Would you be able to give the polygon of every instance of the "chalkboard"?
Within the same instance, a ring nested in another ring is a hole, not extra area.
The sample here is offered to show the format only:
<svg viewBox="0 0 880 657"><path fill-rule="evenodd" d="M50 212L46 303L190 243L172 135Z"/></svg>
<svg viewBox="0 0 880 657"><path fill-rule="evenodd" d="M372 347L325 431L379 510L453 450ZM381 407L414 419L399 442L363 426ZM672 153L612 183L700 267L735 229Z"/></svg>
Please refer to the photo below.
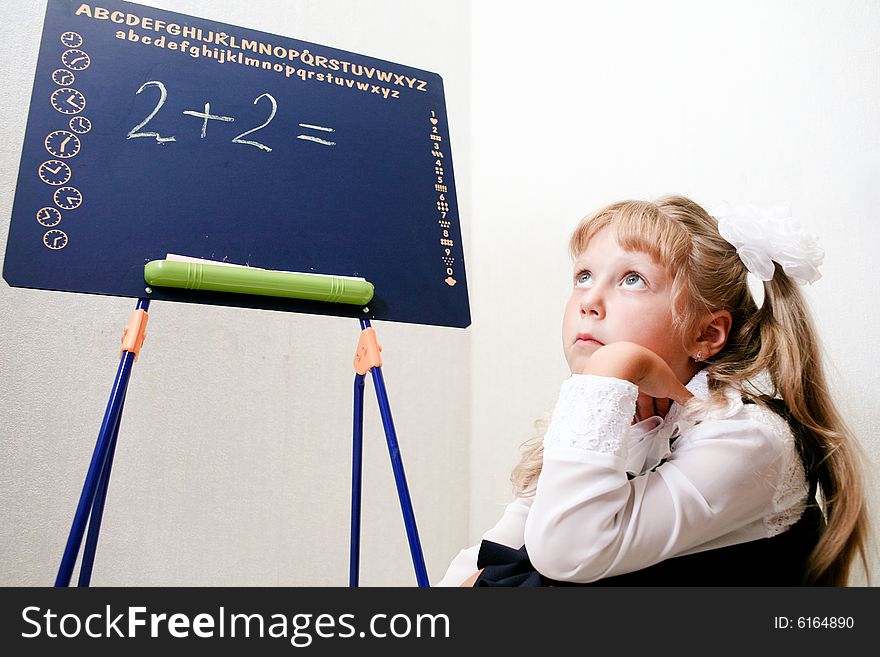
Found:
<svg viewBox="0 0 880 657"><path fill-rule="evenodd" d="M443 82L438 74L333 48L117 0L94 3L48 0L12 215L3 276L11 286L385 320L465 328L471 323ZM268 269L362 277L375 284L375 296L365 307L247 295L145 287L143 265L168 253Z"/></svg>

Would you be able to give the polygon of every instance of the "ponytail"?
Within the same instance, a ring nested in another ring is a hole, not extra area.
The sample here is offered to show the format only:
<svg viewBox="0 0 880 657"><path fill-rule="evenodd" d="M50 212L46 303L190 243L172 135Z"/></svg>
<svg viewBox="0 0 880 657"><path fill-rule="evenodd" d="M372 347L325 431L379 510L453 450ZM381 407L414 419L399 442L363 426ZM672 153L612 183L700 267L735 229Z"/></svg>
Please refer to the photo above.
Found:
<svg viewBox="0 0 880 657"><path fill-rule="evenodd" d="M763 305L748 318L728 346L709 367L709 377L736 386L744 397L772 409L771 398L780 397L784 401L808 479L817 486L821 502L810 499L809 504L819 504L826 519L826 526L821 538L810 555L807 576L809 584L840 586L847 585L851 565L858 554L868 575L866 546L868 535L868 519L861 463L864 458L853 435L832 402L819 351L816 331L798 285L776 264L773 279L764 283L765 297ZM766 369L774 389L770 392L746 389L740 382L757 379ZM750 358L742 359L743 352L749 352Z"/></svg>

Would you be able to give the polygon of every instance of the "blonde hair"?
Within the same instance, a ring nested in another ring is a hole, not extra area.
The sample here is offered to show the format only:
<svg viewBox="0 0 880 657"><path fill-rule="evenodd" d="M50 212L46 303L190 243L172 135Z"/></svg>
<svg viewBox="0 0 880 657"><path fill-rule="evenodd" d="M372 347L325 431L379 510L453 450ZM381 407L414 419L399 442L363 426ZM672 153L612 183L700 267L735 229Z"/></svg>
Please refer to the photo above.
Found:
<svg viewBox="0 0 880 657"><path fill-rule="evenodd" d="M827 525L808 562L807 583L837 586L846 585L857 554L869 579L867 556L868 520L860 447L833 403L821 361L816 332L800 289L777 264L773 279L764 283L764 303L758 308L748 287L747 271L733 246L720 236L717 223L700 205L683 196L665 196L653 202L628 200L612 204L581 220L568 243L574 260L600 230L611 225L622 248L646 253L666 269L672 279L674 329L681 336L699 334L700 322L708 313L726 308L734 318L725 348L706 361L709 395L707 402L692 399L687 410L725 402L724 388L730 386L745 399L778 412L774 400L781 398L809 480L817 484L821 505ZM515 495L533 496L543 461L542 439L551 418L547 413L535 422L537 435L523 445L522 459L510 475ZM768 382L772 390L761 391Z"/></svg>

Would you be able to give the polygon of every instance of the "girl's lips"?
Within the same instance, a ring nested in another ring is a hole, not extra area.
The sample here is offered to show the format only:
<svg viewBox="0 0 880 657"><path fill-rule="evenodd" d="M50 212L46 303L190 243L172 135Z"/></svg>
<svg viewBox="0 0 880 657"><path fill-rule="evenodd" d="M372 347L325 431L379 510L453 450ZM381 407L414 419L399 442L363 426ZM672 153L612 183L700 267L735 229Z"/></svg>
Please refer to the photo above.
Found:
<svg viewBox="0 0 880 657"><path fill-rule="evenodd" d="M585 339L579 338L575 344L579 346L587 346L591 345L596 346L604 346L603 344L593 339Z"/></svg>

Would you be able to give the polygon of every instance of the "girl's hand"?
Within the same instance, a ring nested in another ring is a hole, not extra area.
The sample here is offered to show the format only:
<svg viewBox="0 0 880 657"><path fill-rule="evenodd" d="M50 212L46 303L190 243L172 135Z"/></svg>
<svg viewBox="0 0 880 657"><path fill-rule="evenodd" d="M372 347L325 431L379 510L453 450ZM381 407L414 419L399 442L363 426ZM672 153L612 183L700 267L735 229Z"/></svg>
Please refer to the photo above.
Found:
<svg viewBox="0 0 880 657"><path fill-rule="evenodd" d="M693 396L679 380L666 362L650 349L631 342L616 342L601 347L593 353L579 373L613 377L629 381L639 387L639 395L637 402L636 421L645 419L655 414L664 417L668 411L672 400L683 405Z"/></svg>
<svg viewBox="0 0 880 657"><path fill-rule="evenodd" d="M480 569L466 579L463 583L458 586L460 587L473 587L476 581L479 577L483 569Z"/></svg>

